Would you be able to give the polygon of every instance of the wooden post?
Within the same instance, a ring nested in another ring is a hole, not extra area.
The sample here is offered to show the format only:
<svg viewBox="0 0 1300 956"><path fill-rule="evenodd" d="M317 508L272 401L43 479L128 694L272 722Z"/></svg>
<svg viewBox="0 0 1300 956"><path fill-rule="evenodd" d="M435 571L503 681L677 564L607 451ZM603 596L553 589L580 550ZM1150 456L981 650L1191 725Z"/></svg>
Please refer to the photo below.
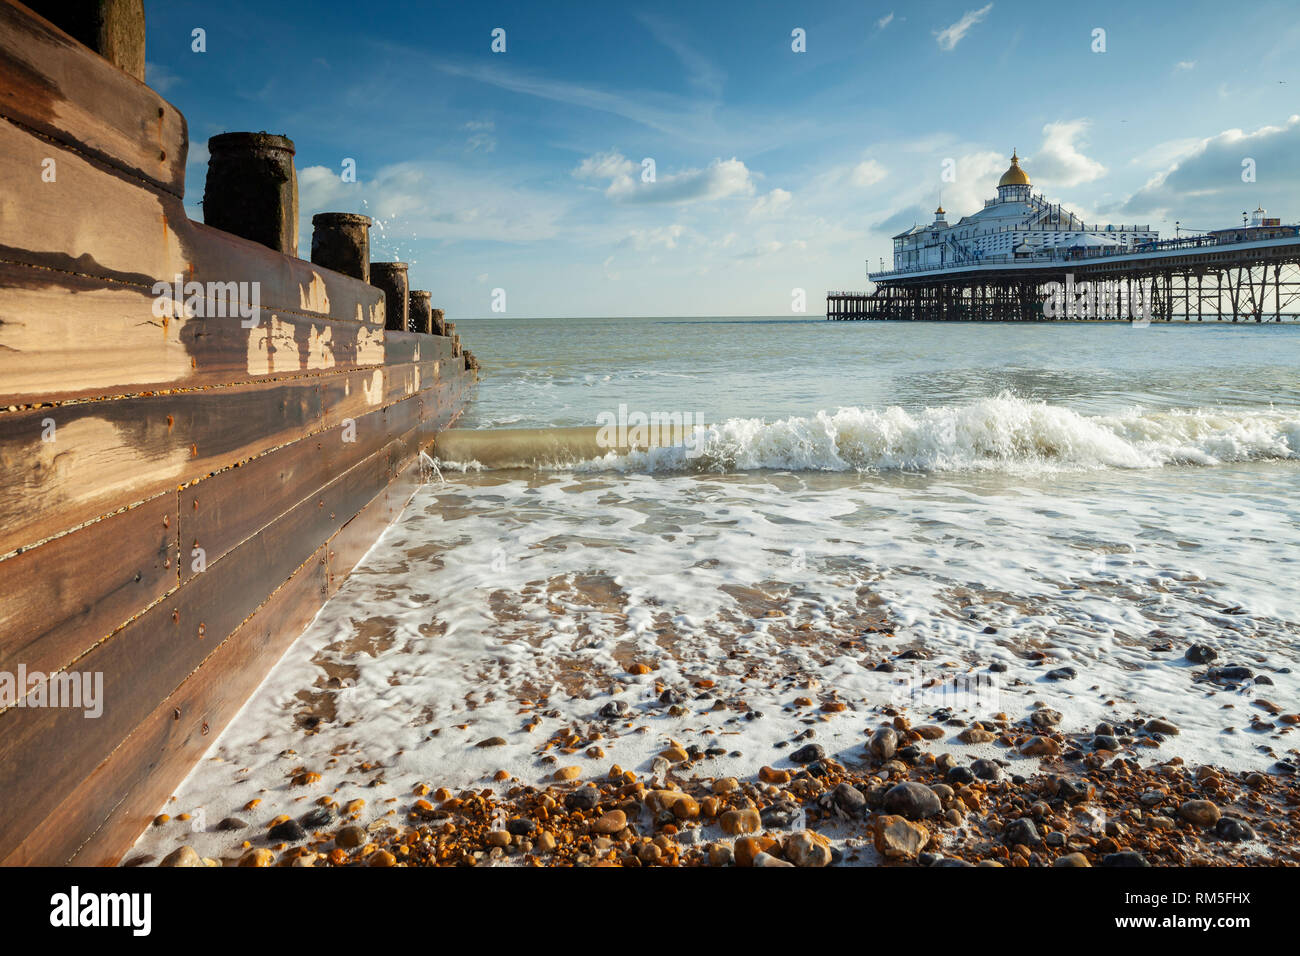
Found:
<svg viewBox="0 0 1300 956"><path fill-rule="evenodd" d="M409 327L411 331L427 334L431 333L431 292L422 290L412 290L409 295Z"/></svg>
<svg viewBox="0 0 1300 956"><path fill-rule="evenodd" d="M436 308L431 309L431 331L433 335L444 336L447 334L444 310Z"/></svg>
<svg viewBox="0 0 1300 956"><path fill-rule="evenodd" d="M326 212L314 215L312 219L313 230L311 248L311 261L315 264L370 283L369 232L372 222L368 216L350 213Z"/></svg>
<svg viewBox="0 0 1300 956"><path fill-rule="evenodd" d="M141 82L145 82L145 17L143 0L27 0L26 5L33 11Z"/></svg>
<svg viewBox="0 0 1300 956"><path fill-rule="evenodd" d="M204 222L208 225L259 243L283 254L296 257L298 244L298 199L293 142L286 137L265 133L233 132L209 138L209 161L203 200Z"/></svg>
<svg viewBox="0 0 1300 956"><path fill-rule="evenodd" d="M385 292L386 314L385 329L392 331L406 331L408 326L409 308L409 287L408 264L404 262L371 262L371 284Z"/></svg>

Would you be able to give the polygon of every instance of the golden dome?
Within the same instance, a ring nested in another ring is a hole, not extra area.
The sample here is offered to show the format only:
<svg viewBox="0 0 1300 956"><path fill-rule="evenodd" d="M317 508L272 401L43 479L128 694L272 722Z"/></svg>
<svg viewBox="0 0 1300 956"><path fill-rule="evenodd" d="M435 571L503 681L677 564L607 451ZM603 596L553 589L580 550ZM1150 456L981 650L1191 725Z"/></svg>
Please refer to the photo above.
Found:
<svg viewBox="0 0 1300 956"><path fill-rule="evenodd" d="M998 184L999 188L1006 186L1032 185L1028 176L1019 165L1019 160L1014 150L1011 160L1011 165L1008 169L1002 176Z"/></svg>
<svg viewBox="0 0 1300 956"><path fill-rule="evenodd" d="M935 216L941 216L945 215L945 211L941 205L935 210Z"/></svg>

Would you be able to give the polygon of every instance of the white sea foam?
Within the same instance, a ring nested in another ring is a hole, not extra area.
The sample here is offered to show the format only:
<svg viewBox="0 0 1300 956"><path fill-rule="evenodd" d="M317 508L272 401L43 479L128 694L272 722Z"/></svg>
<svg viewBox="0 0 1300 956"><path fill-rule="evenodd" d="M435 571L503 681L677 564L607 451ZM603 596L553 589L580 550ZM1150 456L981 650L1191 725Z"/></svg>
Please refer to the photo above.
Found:
<svg viewBox="0 0 1300 956"><path fill-rule="evenodd" d="M1300 413L1295 410L1131 410L1122 414L1093 415L1005 393L967 404L920 409L845 407L811 416L779 419L736 418L695 430L695 448L671 446L550 465L550 470L643 472L656 474L759 470L847 472L912 471L930 473L993 471L1021 474L1098 469L1137 469L1300 458Z"/></svg>
<svg viewBox="0 0 1300 956"><path fill-rule="evenodd" d="M1250 728L1251 694L1205 685L1181 651L1199 641L1274 681L1252 691L1285 704L1300 695L1295 560L1300 551L1299 466L1283 462L1135 473L1120 471L1010 478L988 473L920 479L849 474L452 476L426 487L326 607L179 791L168 812L203 810L210 824L258 797L258 819L303 811L306 791L288 784L297 767L323 772L325 793L364 797L379 817L416 784L493 788L495 770L535 784L555 768L542 745L561 728L587 725L611 695L628 703L639 733L613 727L601 741L605 756L564 755L588 777L605 774L612 762L644 775L668 738L718 744L743 755L710 761L703 774L751 776L763 763L785 766L788 750L775 747L807 729L794 698L833 693L850 707L817 723L817 741L850 763L883 705L899 706L915 720L927 719L937 704L917 691L937 674L965 678L1004 664L995 699L956 708L967 719L1000 710L1019 720L1038 699L1063 712L1067 731L1134 717L1165 716L1183 729L1158 750L1136 750L1143 762L1171 757L1262 769L1293 745L1289 737ZM744 701L765 718L749 722L692 697L697 679L715 680L714 694ZM969 749L952 738L932 744L935 751L1000 757L1031 773L1038 763L989 744ZM230 852L239 836L210 831L183 837L207 855ZM687 714L672 718L656 701L658 682L687 693ZM884 674L874 664L912 646L929 656ZM307 737L296 722L321 696L329 716ZM151 827L138 848L169 853L177 834ZM1065 664L1079 670L1075 680L1047 681L1046 670ZM358 769L362 760L383 765L382 784ZM652 663L650 675L628 675L629 658ZM548 713L530 734L523 714ZM495 735L507 743L483 750L474 744Z"/></svg>

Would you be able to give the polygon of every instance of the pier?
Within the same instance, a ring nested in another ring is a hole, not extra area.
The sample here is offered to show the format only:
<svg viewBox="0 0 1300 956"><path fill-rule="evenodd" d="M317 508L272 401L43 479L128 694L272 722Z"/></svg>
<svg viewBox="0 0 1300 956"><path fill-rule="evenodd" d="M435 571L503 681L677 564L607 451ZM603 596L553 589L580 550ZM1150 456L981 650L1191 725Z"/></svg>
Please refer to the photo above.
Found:
<svg viewBox="0 0 1300 956"><path fill-rule="evenodd" d="M1052 292L1050 284L1112 283L1121 288L1127 301L1150 301L1150 321L1281 322L1300 319L1300 226L1282 226L1277 231L1290 233L1272 239L1235 241L1210 235L1157 242L1131 252L1104 249L1076 250L1071 255L1030 257L933 269L919 268L870 274L877 287L871 291L832 291L826 297L827 320L1032 321L1053 319L1043 309ZM1129 314L1070 316L1100 321L1132 319Z"/></svg>
<svg viewBox="0 0 1300 956"><path fill-rule="evenodd" d="M1104 320L1273 322L1294 321L1300 313L1300 225L1284 225L1261 207L1243 215L1242 225L1164 241L1149 225L1088 224L1074 213L1033 190L1031 179L1013 150L1009 167L997 184L997 194L975 212L950 224L942 204L935 211L932 223L914 226L893 237L893 269L866 274L875 287L870 291L836 291L827 294L826 315L829 320L896 319L942 321Z"/></svg>

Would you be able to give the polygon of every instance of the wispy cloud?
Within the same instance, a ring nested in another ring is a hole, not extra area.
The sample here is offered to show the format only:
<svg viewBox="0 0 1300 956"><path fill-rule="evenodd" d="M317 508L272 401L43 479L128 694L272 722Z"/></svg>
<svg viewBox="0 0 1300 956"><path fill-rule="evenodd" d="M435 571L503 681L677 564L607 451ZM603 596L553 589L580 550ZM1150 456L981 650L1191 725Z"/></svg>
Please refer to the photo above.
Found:
<svg viewBox="0 0 1300 956"><path fill-rule="evenodd" d="M714 159L705 169L694 168L658 176L651 182L638 175L640 167L620 153L610 152L587 157L573 171L573 175L581 180L608 184L603 193L616 202L681 204L722 199L737 196L753 196L755 188L750 172L744 163L734 157L728 160Z"/></svg>
<svg viewBox="0 0 1300 956"><path fill-rule="evenodd" d="M895 17L893 10L876 21L877 30L883 30L888 27Z"/></svg>
<svg viewBox="0 0 1300 956"><path fill-rule="evenodd" d="M151 61L146 61L146 81L157 93L165 95L181 82L181 78L167 67Z"/></svg>
<svg viewBox="0 0 1300 956"><path fill-rule="evenodd" d="M935 34L939 47L945 51L951 51L965 36L971 28L985 19L993 7L993 2L977 10L972 10L967 12L957 21Z"/></svg>
<svg viewBox="0 0 1300 956"><path fill-rule="evenodd" d="M494 152L498 142L492 134L496 125L491 121L471 121L464 124L462 129L470 133L466 143L466 152L480 151L485 152Z"/></svg>
<svg viewBox="0 0 1300 956"><path fill-rule="evenodd" d="M1196 65L1196 61L1192 60L1186 60L1184 61L1179 61L1174 68L1175 72L1184 72L1193 70Z"/></svg>
<svg viewBox="0 0 1300 956"><path fill-rule="evenodd" d="M517 185L517 177L509 173L482 172L459 165L432 161L415 161L380 167L372 178L344 184L336 170L322 166L308 166L298 171L301 214L309 236L311 214L324 210L361 212L376 220L371 232L372 247L379 253L414 262L418 255L408 251L410 242L421 240L490 240L514 242L553 238L566 209L566 203L555 195Z"/></svg>
<svg viewBox="0 0 1300 956"><path fill-rule="evenodd" d="M686 69L689 82L702 92L715 99L721 99L725 75L711 60L685 42L683 38L689 32L679 27L672 26L645 13L639 13L637 18L656 40L672 52Z"/></svg>
<svg viewBox="0 0 1300 956"><path fill-rule="evenodd" d="M698 134L710 111L695 98L679 98L659 93L618 93L567 81L553 79L501 66L434 60L434 66L442 72L486 84L515 93L619 116L663 133L677 136Z"/></svg>

